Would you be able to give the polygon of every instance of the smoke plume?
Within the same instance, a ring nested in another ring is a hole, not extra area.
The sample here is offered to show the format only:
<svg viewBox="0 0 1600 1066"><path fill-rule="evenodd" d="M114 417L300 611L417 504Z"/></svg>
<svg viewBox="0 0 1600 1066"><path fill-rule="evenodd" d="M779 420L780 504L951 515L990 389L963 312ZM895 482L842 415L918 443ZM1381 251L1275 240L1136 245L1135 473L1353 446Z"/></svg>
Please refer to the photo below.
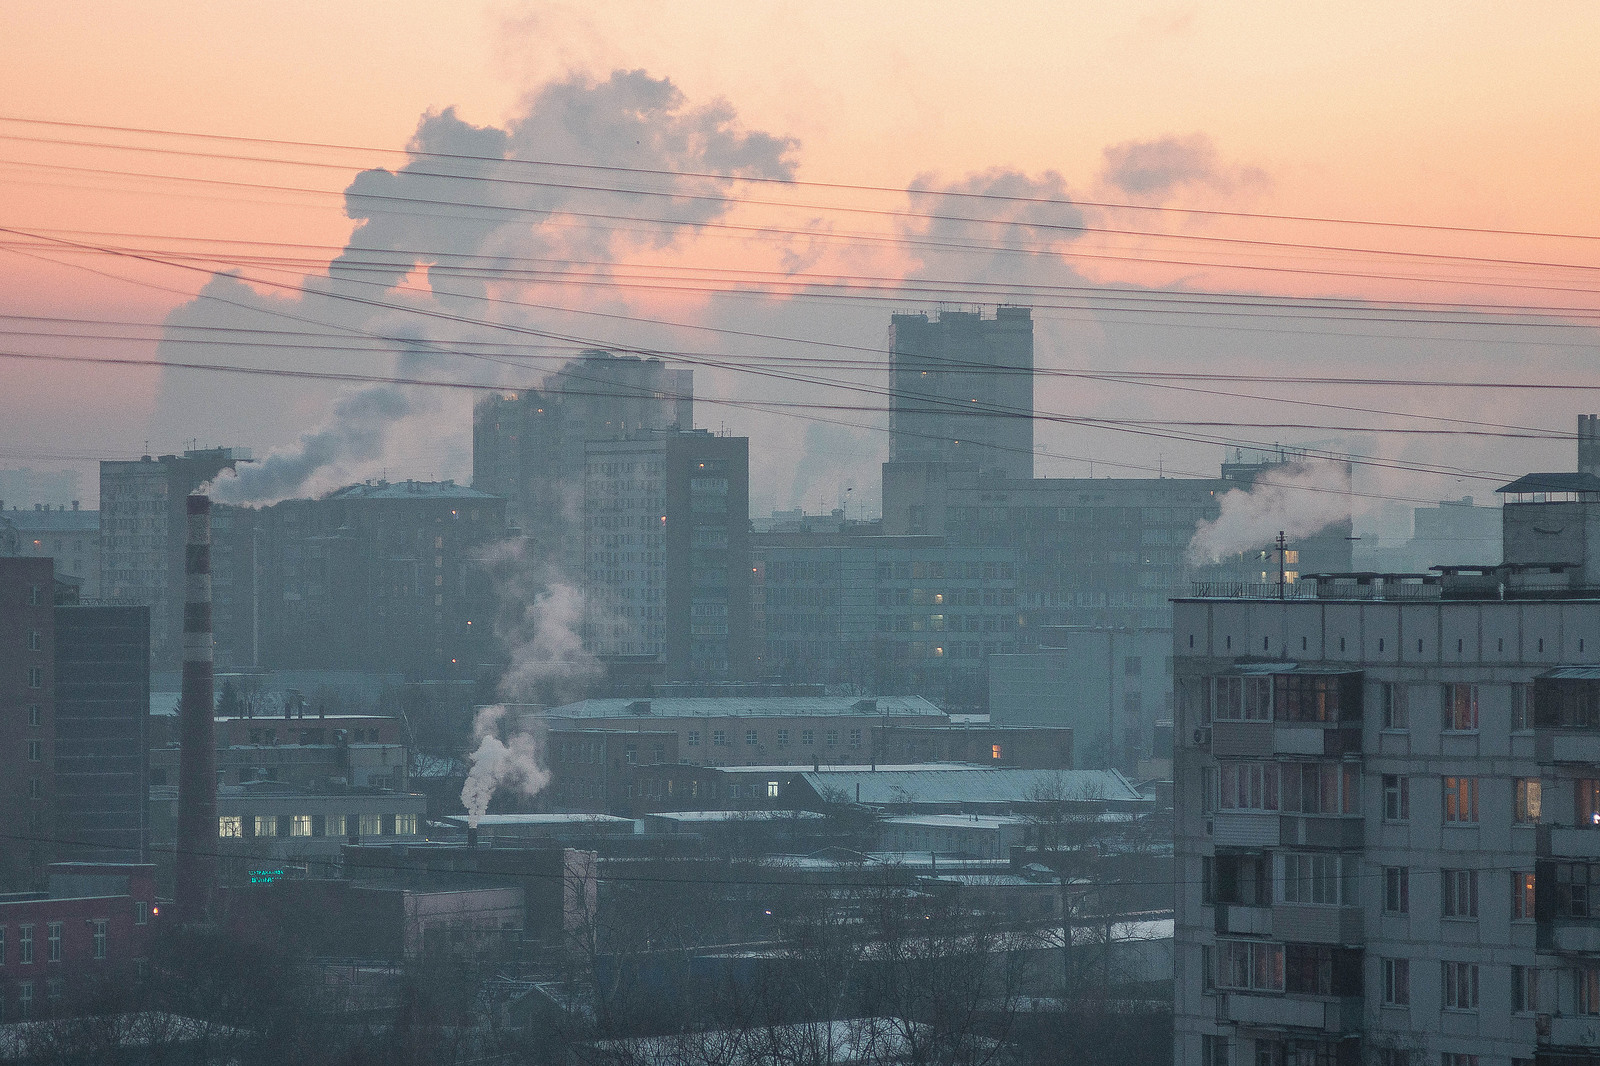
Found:
<svg viewBox="0 0 1600 1066"><path fill-rule="evenodd" d="M500 737L502 721L508 712L504 704L480 708L475 717L473 731L478 746L470 756L471 768L461 793L461 800L468 814L468 826L477 827L496 791L503 786L512 787L523 797L532 797L549 785L550 775L543 765L541 740L532 732L524 730L513 732L504 742Z"/></svg>
<svg viewBox="0 0 1600 1066"><path fill-rule="evenodd" d="M555 567L530 557L525 540L504 541L486 550L480 557L495 584L499 605L495 634L508 653L509 663L499 685L501 699L516 703L539 703L576 698L586 684L600 675L599 661L584 648L582 632L587 608L580 583L561 574Z"/></svg>
<svg viewBox="0 0 1600 1066"><path fill-rule="evenodd" d="M1235 489L1222 496L1218 518L1199 523L1186 551L1186 562L1193 566L1215 564L1230 556L1257 549L1271 542L1280 530L1292 538L1313 535L1334 522L1350 517L1350 475L1345 464L1327 461L1300 462L1263 472L1249 489Z"/></svg>

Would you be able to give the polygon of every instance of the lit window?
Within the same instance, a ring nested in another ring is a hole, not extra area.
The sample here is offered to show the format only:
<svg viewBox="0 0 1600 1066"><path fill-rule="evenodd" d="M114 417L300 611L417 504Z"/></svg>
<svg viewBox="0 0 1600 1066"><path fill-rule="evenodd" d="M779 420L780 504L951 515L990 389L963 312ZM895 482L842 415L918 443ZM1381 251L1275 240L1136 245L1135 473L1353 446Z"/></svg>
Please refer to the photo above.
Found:
<svg viewBox="0 0 1600 1066"><path fill-rule="evenodd" d="M382 824L382 816L378 814L360 814L359 819L359 833L363 836L375 836L381 834Z"/></svg>
<svg viewBox="0 0 1600 1066"><path fill-rule="evenodd" d="M342 814L330 814L325 817L325 835L337 837L346 835L346 816Z"/></svg>
<svg viewBox="0 0 1600 1066"><path fill-rule="evenodd" d="M226 838L237 838L242 837L242 820L240 816L219 816L219 837Z"/></svg>
<svg viewBox="0 0 1600 1066"><path fill-rule="evenodd" d="M1449 823L1478 823L1477 780L1473 777L1446 776L1443 780L1444 804L1444 822Z"/></svg>
<svg viewBox="0 0 1600 1066"><path fill-rule="evenodd" d="M277 835L277 815L256 815L255 820L255 836L260 837L273 837Z"/></svg>
<svg viewBox="0 0 1600 1066"><path fill-rule="evenodd" d="M308 814L291 815L290 828L290 837L310 837L312 833L312 817Z"/></svg>
<svg viewBox="0 0 1600 1066"><path fill-rule="evenodd" d="M779 795L779 781L767 781L766 794L768 798L777 798Z"/></svg>
<svg viewBox="0 0 1600 1066"><path fill-rule="evenodd" d="M417 816L413 814L400 814L395 816L395 835L417 835Z"/></svg>
<svg viewBox="0 0 1600 1066"><path fill-rule="evenodd" d="M1515 818L1518 823L1536 823L1540 820L1542 791L1541 781L1536 778L1517 779L1515 786Z"/></svg>
<svg viewBox="0 0 1600 1066"><path fill-rule="evenodd" d="M1444 688L1444 729L1448 731L1468 731L1477 730L1479 726L1477 686L1468 684L1446 684Z"/></svg>
<svg viewBox="0 0 1600 1066"><path fill-rule="evenodd" d="M991 757L996 760L1002 759L1002 745L996 744L991 746Z"/></svg>

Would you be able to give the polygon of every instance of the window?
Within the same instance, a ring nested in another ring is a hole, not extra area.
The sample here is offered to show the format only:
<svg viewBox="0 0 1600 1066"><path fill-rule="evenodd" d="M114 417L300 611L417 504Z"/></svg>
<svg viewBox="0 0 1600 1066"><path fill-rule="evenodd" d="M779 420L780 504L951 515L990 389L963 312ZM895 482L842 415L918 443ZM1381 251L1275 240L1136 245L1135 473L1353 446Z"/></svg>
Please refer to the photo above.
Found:
<svg viewBox="0 0 1600 1066"><path fill-rule="evenodd" d="M1512 901L1511 916L1513 921L1532 921L1535 917L1535 874L1530 872L1512 871L1511 876Z"/></svg>
<svg viewBox="0 0 1600 1066"><path fill-rule="evenodd" d="M1542 786L1539 778L1518 778L1515 783L1515 821L1519 823L1536 823L1540 820Z"/></svg>
<svg viewBox="0 0 1600 1066"><path fill-rule="evenodd" d="M98 960L104 960L107 956L107 937L108 921L104 919L93 920L93 959Z"/></svg>
<svg viewBox="0 0 1600 1066"><path fill-rule="evenodd" d="M36 630L30 630L27 639L27 646L29 651L39 651L42 647L42 641L40 632Z"/></svg>
<svg viewBox="0 0 1600 1066"><path fill-rule="evenodd" d="M1279 781L1277 764L1254 761L1244 762L1225 761L1219 766L1220 808L1224 810L1246 810L1275 811L1279 809L1278 785Z"/></svg>
<svg viewBox="0 0 1600 1066"><path fill-rule="evenodd" d="M290 837L308 837L312 835L312 820L309 814L291 816L290 823Z"/></svg>
<svg viewBox="0 0 1600 1066"><path fill-rule="evenodd" d="M148 923L150 907L148 901L140 900L135 902L135 925L144 925ZM0 960L3 960L3 949L0 949Z"/></svg>
<svg viewBox="0 0 1600 1066"><path fill-rule="evenodd" d="M326 836L335 837L341 837L346 835L346 816L342 814L330 814L325 816L325 821L324 831Z"/></svg>
<svg viewBox="0 0 1600 1066"><path fill-rule="evenodd" d="M60 962L62 958L62 942L63 922L48 922L47 929L47 960L52 963Z"/></svg>
<svg viewBox="0 0 1600 1066"><path fill-rule="evenodd" d="M1272 717L1272 702L1271 679L1267 677L1222 676L1214 679L1214 715L1217 720L1269 721Z"/></svg>
<svg viewBox="0 0 1600 1066"><path fill-rule="evenodd" d="M1441 916L1445 918L1474 919L1478 918L1478 887L1477 870L1446 869L1441 871L1442 880L1441 897Z"/></svg>
<svg viewBox="0 0 1600 1066"><path fill-rule="evenodd" d="M1447 731L1473 731L1479 728L1477 686L1469 684L1445 684L1444 689L1444 717L1443 728Z"/></svg>
<svg viewBox="0 0 1600 1066"><path fill-rule="evenodd" d="M1531 1013L1537 1011L1537 969L1529 966L1513 965L1511 969L1511 1010L1515 1013Z"/></svg>
<svg viewBox="0 0 1600 1066"><path fill-rule="evenodd" d="M30 739L27 743L28 760L32 762L38 762L42 760L42 741L37 739Z"/></svg>
<svg viewBox="0 0 1600 1066"><path fill-rule="evenodd" d="M362 837L382 835L382 816L378 814L359 814L358 819L358 832Z"/></svg>
<svg viewBox="0 0 1600 1066"><path fill-rule="evenodd" d="M1409 1006L1409 959L1381 959L1382 995L1382 1003L1386 1006Z"/></svg>
<svg viewBox="0 0 1600 1066"><path fill-rule="evenodd" d="M1314 944L1288 944L1285 949L1285 991L1294 994L1321 995L1343 995L1360 994L1360 952Z"/></svg>
<svg viewBox="0 0 1600 1066"><path fill-rule="evenodd" d="M789 738L790 734L788 729L778 729L776 732L776 743L780 746L787 746L789 742Z"/></svg>
<svg viewBox="0 0 1600 1066"><path fill-rule="evenodd" d="M277 815L256 815L255 820L255 837L275 837L277 833Z"/></svg>
<svg viewBox="0 0 1600 1066"><path fill-rule="evenodd" d="M32 964L34 960L34 939L33 935L34 927L31 923L19 926L19 962L24 965Z"/></svg>
<svg viewBox="0 0 1600 1066"><path fill-rule="evenodd" d="M814 744L815 740L815 731L812 729L805 729L801 731L801 743L805 746L810 746Z"/></svg>
<svg viewBox="0 0 1600 1066"><path fill-rule="evenodd" d="M636 744L626 744L624 748L624 761L629 765L637 763L637 753L638 749Z"/></svg>
<svg viewBox="0 0 1600 1066"><path fill-rule="evenodd" d="M826 746L837 746L839 739L839 734L838 730L827 730L825 733L825 740Z"/></svg>
<svg viewBox="0 0 1600 1066"><path fill-rule="evenodd" d="M1379 685L1379 694L1382 716L1382 728L1386 730L1406 730L1408 726L1406 687L1396 683L1386 682Z"/></svg>
<svg viewBox="0 0 1600 1066"><path fill-rule="evenodd" d="M32 981L19 982L18 989L18 997L21 1016L25 1018L31 1016L34 986Z"/></svg>
<svg viewBox="0 0 1600 1066"><path fill-rule="evenodd" d="M1216 988L1278 992L1284 990L1284 945L1257 941L1241 941L1223 940L1217 942L1218 968Z"/></svg>
<svg viewBox="0 0 1600 1066"><path fill-rule="evenodd" d="M1441 1054L1441 1066L1480 1066L1477 1054L1445 1052Z"/></svg>
<svg viewBox="0 0 1600 1066"><path fill-rule="evenodd" d="M849 730L849 745L854 748L860 748L862 741L862 730L858 728Z"/></svg>
<svg viewBox="0 0 1600 1066"><path fill-rule="evenodd" d="M222 838L242 838L242 820L240 816L219 816L218 820L219 826L218 836Z"/></svg>
<svg viewBox="0 0 1600 1066"><path fill-rule="evenodd" d="M395 819L395 835L417 835L417 814L396 814Z"/></svg>
<svg viewBox="0 0 1600 1066"><path fill-rule="evenodd" d="M999 744L995 744L991 746L991 758L995 760L1000 760L1002 757L1002 746Z"/></svg>
<svg viewBox="0 0 1600 1066"><path fill-rule="evenodd" d="M1406 776L1387 774L1382 776L1384 803L1383 820L1393 822L1409 821L1409 780Z"/></svg>
<svg viewBox="0 0 1600 1066"><path fill-rule="evenodd" d="M1533 728L1534 713L1533 686L1529 684L1512 684L1511 689L1511 728L1515 731L1527 731Z"/></svg>
<svg viewBox="0 0 1600 1066"><path fill-rule="evenodd" d="M1282 854L1282 874L1280 896L1281 902L1316 905L1351 905L1357 902L1358 865L1354 858L1330 853L1291 853Z"/></svg>
<svg viewBox="0 0 1600 1066"><path fill-rule="evenodd" d="M1554 897L1556 917L1585 919L1600 915L1600 863L1574 862L1554 863L1555 886Z"/></svg>
<svg viewBox="0 0 1600 1066"><path fill-rule="evenodd" d="M30 727L39 727L42 723L42 712L40 704L30 704L28 709L29 723Z"/></svg>
<svg viewBox="0 0 1600 1066"><path fill-rule="evenodd" d="M687 734L687 747L698 747L700 744L700 732L697 730L690 730Z"/></svg>
<svg viewBox="0 0 1600 1066"><path fill-rule="evenodd" d="M0 966L5 965L6 949L6 931L5 926L0 925Z"/></svg>
<svg viewBox="0 0 1600 1066"><path fill-rule="evenodd" d="M38 777L29 778L29 785L28 792L30 800L38 800L42 798L42 779Z"/></svg>
<svg viewBox="0 0 1600 1066"><path fill-rule="evenodd" d="M1600 968L1592 967L1578 968L1574 974L1577 987L1577 1014L1591 1016L1600 1015Z"/></svg>
<svg viewBox="0 0 1600 1066"><path fill-rule="evenodd" d="M1135 656L1125 657L1124 664L1124 672L1126 677L1137 677L1141 675L1142 669L1142 658Z"/></svg>
<svg viewBox="0 0 1600 1066"><path fill-rule="evenodd" d="M745 740L747 745L752 746L758 745L759 741L758 730L751 729L746 731Z"/></svg>
<svg viewBox="0 0 1600 1066"><path fill-rule="evenodd" d="M1444 804L1444 823L1478 823L1477 780L1473 777L1463 777L1445 776L1443 780Z"/></svg>
<svg viewBox="0 0 1600 1066"><path fill-rule="evenodd" d="M766 783L766 796L769 798L777 798L779 795L779 781L771 780Z"/></svg>
<svg viewBox="0 0 1600 1066"><path fill-rule="evenodd" d="M41 667L37 666L30 666L28 669L28 687L37 689L42 687L43 672Z"/></svg>
<svg viewBox="0 0 1600 1066"><path fill-rule="evenodd" d="M1360 765L1355 763L1307 762L1294 761L1283 764L1281 772L1282 809L1289 813L1318 814L1353 814L1359 811Z"/></svg>
<svg viewBox="0 0 1600 1066"><path fill-rule="evenodd" d="M1384 867L1384 912L1394 914L1409 914L1409 867Z"/></svg>
<svg viewBox="0 0 1600 1066"><path fill-rule="evenodd" d="M1444 961L1442 965L1443 977L1443 1005L1446 1010L1476 1011L1478 1007L1479 995L1479 967L1473 963Z"/></svg>
<svg viewBox="0 0 1600 1066"><path fill-rule="evenodd" d="M712 737L714 746L725 746L727 742L725 730L718 729L713 731Z"/></svg>
<svg viewBox="0 0 1600 1066"><path fill-rule="evenodd" d="M1600 779L1579 779L1576 784L1576 810L1578 827L1600 828Z"/></svg>
<svg viewBox="0 0 1600 1066"><path fill-rule="evenodd" d="M1201 1037L1201 1061L1200 1066L1230 1066L1227 1037L1204 1034Z"/></svg>

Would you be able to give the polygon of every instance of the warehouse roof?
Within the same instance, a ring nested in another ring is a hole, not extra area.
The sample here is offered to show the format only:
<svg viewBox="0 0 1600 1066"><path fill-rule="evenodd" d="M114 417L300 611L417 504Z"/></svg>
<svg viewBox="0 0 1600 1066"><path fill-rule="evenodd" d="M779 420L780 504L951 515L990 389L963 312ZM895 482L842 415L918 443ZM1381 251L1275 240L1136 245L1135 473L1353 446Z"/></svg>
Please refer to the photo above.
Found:
<svg viewBox="0 0 1600 1066"><path fill-rule="evenodd" d="M1036 803L1049 796L1065 802L1143 803L1138 790L1117 770L1065 770L998 768L931 769L816 773L807 771L802 776L818 796L836 790L863 804L889 806L963 804L1015 804Z"/></svg>
<svg viewBox="0 0 1600 1066"><path fill-rule="evenodd" d="M822 717L856 715L903 716L925 716L948 720L944 712L928 700L918 696L886 696L862 698L846 696L731 696L675 697L640 699L614 698L588 699L552 708L543 713L551 718L608 718L759 717Z"/></svg>

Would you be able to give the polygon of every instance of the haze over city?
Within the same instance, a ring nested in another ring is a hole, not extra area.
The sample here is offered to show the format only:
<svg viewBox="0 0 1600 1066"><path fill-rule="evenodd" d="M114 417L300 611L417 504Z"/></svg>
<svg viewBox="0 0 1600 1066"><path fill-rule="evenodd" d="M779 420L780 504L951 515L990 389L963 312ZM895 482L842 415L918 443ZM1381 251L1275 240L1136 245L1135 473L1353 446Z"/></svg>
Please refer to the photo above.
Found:
<svg viewBox="0 0 1600 1066"><path fill-rule="evenodd" d="M1177 1066L1595 1066L1600 997L1600 833L1600 454L1596 53L1600 16L1589 4L742 5L601 3L34 7L12 13L0 54L0 915L0 1061L777 1063L1171 1063Z"/></svg>

